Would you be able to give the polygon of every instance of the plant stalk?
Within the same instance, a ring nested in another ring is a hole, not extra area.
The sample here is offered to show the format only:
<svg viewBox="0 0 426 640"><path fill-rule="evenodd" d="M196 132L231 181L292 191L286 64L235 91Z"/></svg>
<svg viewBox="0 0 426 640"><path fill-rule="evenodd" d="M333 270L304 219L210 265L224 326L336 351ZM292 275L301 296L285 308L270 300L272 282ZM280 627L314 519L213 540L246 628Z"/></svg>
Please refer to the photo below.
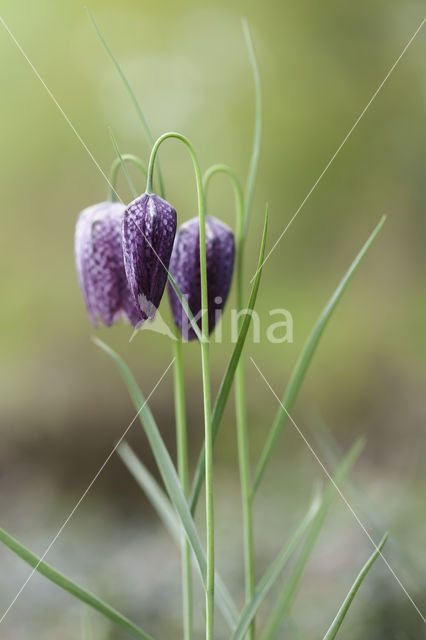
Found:
<svg viewBox="0 0 426 640"><path fill-rule="evenodd" d="M215 569L214 540L214 505L213 482L213 439L211 421L211 398L209 352L209 346L207 282L206 253L205 218L205 205L202 178L199 163L193 147L186 137L176 132L168 132L159 137L152 148L148 167L147 184L147 193L152 193L153 185L153 173L156 155L161 144L168 138L175 138L184 143L189 151L193 162L197 186L200 235L200 270L201 292L201 356L203 391L205 441L206 512L207 550L206 601L206 640L214 640L214 591Z"/></svg>
<svg viewBox="0 0 426 640"><path fill-rule="evenodd" d="M140 169L146 178L147 170L140 158L135 155L131 154L121 154L121 156L117 157L113 162L111 166L109 177L108 199L112 202L114 202L117 200L117 196L116 185L118 174L119 169L122 168L122 163L127 162L131 162L140 168Z"/></svg>
<svg viewBox="0 0 426 640"><path fill-rule="evenodd" d="M249 450L246 405L244 365L244 358L242 353L236 369L235 380L235 398L238 454L243 517L244 558L245 576L245 592L246 604L253 598L255 586L253 540L253 528ZM243 270L244 246L245 242L244 225L244 197L239 181L231 168L225 165L218 164L211 167L205 174L203 180L205 195L212 176L219 173L226 174L231 181L234 190L236 217L236 298L237 310L241 311L244 305ZM254 619L249 628L248 636L250 640L254 640L255 630ZM239 330L243 318L239 317Z"/></svg>
<svg viewBox="0 0 426 640"><path fill-rule="evenodd" d="M182 352L182 341L177 327L175 327L174 356L174 390L176 425L177 451L178 473L182 486L182 490L186 499L188 498L189 490L188 457L187 430ZM182 575L183 613L183 620L184 640L192 640L193 636L193 605L192 582L191 551L189 542L183 529L181 529Z"/></svg>

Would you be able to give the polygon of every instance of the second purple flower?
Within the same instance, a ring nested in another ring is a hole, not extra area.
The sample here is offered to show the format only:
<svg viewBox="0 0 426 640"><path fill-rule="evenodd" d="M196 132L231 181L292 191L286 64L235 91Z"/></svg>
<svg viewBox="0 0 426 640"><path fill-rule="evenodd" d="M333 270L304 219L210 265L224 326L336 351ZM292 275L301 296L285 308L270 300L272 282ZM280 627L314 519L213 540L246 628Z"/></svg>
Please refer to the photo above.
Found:
<svg viewBox="0 0 426 640"><path fill-rule="evenodd" d="M167 202L157 195L145 193L130 203L126 209L123 220L122 233L124 263L128 284L134 299L140 310L142 319L153 318L161 300L167 279L169 263L176 231L177 218L175 209Z"/></svg>

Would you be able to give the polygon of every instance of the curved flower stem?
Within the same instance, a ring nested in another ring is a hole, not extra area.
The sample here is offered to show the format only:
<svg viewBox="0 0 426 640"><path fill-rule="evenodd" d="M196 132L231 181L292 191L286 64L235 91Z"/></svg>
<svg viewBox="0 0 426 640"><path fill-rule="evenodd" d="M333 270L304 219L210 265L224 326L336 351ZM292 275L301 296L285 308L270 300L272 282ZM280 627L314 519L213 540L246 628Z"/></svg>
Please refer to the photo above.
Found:
<svg viewBox="0 0 426 640"><path fill-rule="evenodd" d="M119 149L117 141L114 135L111 127L108 127L109 132L112 143L121 167L125 176L132 194L133 198L137 198L137 194L123 158ZM117 195L115 188L113 192Z"/></svg>
<svg viewBox="0 0 426 640"><path fill-rule="evenodd" d="M121 154L121 156L117 157L113 162L110 169L109 178L109 183L108 198L111 202L115 202L117 198L116 184L119 170L123 165L124 162L130 162L134 164L140 168L145 177L147 176L147 169L140 158L138 156L131 154Z"/></svg>
<svg viewBox="0 0 426 640"><path fill-rule="evenodd" d="M196 154L189 140L184 136L176 132L168 132L158 138L152 149L148 167L147 184L146 193L152 193L153 187L153 173L155 161L160 145L169 138L176 138L185 144L191 155L196 178L197 190L200 233L200 270L201 292L201 334L202 338L200 342L201 349L204 410L205 440L206 507L207 553L206 600L206 640L213 640L214 626L214 515L213 488L213 442L211 424L211 400L209 354L209 347L207 281L205 225L205 206L203 186L200 167Z"/></svg>
<svg viewBox="0 0 426 640"><path fill-rule="evenodd" d="M244 365L244 358L242 353L235 373L235 400L239 467L242 501L244 546L245 584L246 603L252 599L255 587L253 540L253 527L249 449L246 404ZM209 168L204 175L203 181L206 198L209 182L214 175L221 173L226 174L231 181L234 190L236 217L236 268L237 310L242 311L244 303L243 298L244 293L243 284L243 264L245 239L244 228L244 199L241 186L233 170L226 165L218 164ZM249 627L248 637L253 640L255 632L254 620ZM242 317L239 317L239 325L241 326Z"/></svg>
<svg viewBox="0 0 426 640"><path fill-rule="evenodd" d="M228 176L233 186L235 199L236 219L236 275L237 297L237 303L238 309L241 309L243 304L243 274L242 270L244 237L243 233L244 227L244 201L243 192L239 181L234 171L229 166L222 164L214 164L205 173L203 177L203 185L205 197L207 197L207 191L210 181L214 175L222 173Z"/></svg>
<svg viewBox="0 0 426 640"><path fill-rule="evenodd" d="M186 426L183 374L180 337L177 336L180 344L175 343L175 392L176 414L176 425L178 445L179 471L183 491L186 498L189 490L187 457ZM185 536L182 538L182 559L183 565L182 570L184 609L184 640L192 640L192 588L191 555L190 545ZM86 10L101 42L116 68L128 92L132 102L135 107L148 141L154 146L154 139L145 116L133 89L102 34L89 10ZM116 191L115 187L119 167L122 167L132 189L131 181L125 166L125 161L135 162L146 176L148 172L140 159L136 156L128 154L122 156L116 147L117 157L111 169L109 198L113 203L116 199ZM196 324L192 322L190 312L175 282L169 273L169 279L197 334L200 335ZM165 190L161 168L157 162L158 180L159 190L161 197L165 198ZM214 576L214 565L211 570Z"/></svg>
<svg viewBox="0 0 426 640"><path fill-rule="evenodd" d="M200 342L202 341L202 335L186 300L167 267L163 264L164 269L167 271L169 281L176 294L189 321ZM110 132L113 144L113 145L117 155L117 161L121 167L125 175L131 190L135 198L137 195L131 180L124 161L125 156L122 156L120 152L116 141L111 131ZM114 195L118 195L114 185L111 181L111 191ZM140 166L146 176L147 175L147 171L142 163ZM161 262L160 258L151 245L150 245L157 259ZM136 158L136 156L131 156Z"/></svg>
<svg viewBox="0 0 426 640"><path fill-rule="evenodd" d="M182 353L182 339L176 326L175 325L174 357L175 355L174 368L174 388L177 446L178 470L179 477L182 485L182 490L186 499L188 498L189 490L188 459L187 432L183 366ZM193 636L193 623L192 575L191 560L191 551L189 542L183 529L181 535L182 563L183 620L184 634L184 640L192 640Z"/></svg>

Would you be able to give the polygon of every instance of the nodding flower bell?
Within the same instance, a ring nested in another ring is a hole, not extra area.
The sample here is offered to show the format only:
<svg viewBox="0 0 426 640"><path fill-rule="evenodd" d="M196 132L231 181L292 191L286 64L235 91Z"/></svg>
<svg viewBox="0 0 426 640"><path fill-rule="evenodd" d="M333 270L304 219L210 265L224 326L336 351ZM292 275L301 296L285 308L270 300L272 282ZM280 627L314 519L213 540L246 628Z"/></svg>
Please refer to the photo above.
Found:
<svg viewBox="0 0 426 640"><path fill-rule="evenodd" d="M234 264L235 246L233 233L229 227L216 218L207 216L205 224L206 236L207 293L208 301L208 322L209 334L213 331L223 309L230 289ZM201 330L201 295L199 218L196 217L183 224L178 231L170 263L170 271L185 298L196 321ZM177 296L169 282L169 298L175 322L178 327L183 338L187 340L192 340L197 336Z"/></svg>
<svg viewBox="0 0 426 640"><path fill-rule="evenodd" d="M110 326L123 317L134 326L138 325L142 318L130 292L125 275L121 237L121 230L125 206L119 203L103 202L84 209L80 214L77 222L75 234L75 257L79 281L92 325L98 327L98 315L106 326Z"/></svg>
<svg viewBox="0 0 426 640"><path fill-rule="evenodd" d="M125 270L130 290L141 315L142 319L153 318L161 300L167 280L170 258L176 231L177 219L176 212L170 204L155 194L145 193L129 204L125 211L122 229L122 238Z"/></svg>

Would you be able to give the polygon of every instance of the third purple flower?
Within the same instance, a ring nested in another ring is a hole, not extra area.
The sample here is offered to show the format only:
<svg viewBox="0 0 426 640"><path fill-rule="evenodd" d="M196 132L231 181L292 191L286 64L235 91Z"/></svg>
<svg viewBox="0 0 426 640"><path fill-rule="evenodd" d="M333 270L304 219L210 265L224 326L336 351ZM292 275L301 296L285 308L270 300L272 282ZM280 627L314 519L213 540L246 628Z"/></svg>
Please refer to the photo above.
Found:
<svg viewBox="0 0 426 640"><path fill-rule="evenodd" d="M206 252L208 307L208 320L209 334L213 331L217 320L224 307L231 285L234 264L235 246L233 233L229 227L215 217L206 216ZM199 219L196 217L183 224L178 231L170 263L170 272L187 301L189 307L199 327L201 328L200 238L199 233ZM184 339L193 340L196 335L175 292L169 282L169 296L174 319Z"/></svg>

